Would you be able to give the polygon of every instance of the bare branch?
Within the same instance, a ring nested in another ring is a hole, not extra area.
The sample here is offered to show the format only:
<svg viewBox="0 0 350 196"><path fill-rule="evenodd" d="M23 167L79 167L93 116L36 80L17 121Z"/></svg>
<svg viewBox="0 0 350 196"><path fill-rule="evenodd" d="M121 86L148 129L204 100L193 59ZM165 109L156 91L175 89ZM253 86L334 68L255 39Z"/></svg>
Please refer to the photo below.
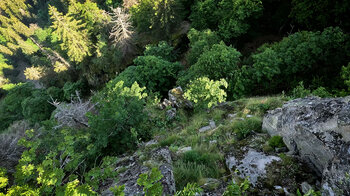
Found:
<svg viewBox="0 0 350 196"><path fill-rule="evenodd" d="M134 36L134 32L130 21L130 15L123 9L119 7L117 8L112 9L112 13L110 13L111 17L112 18L110 23L113 25L110 34L109 38L112 39L112 42L114 46L119 48L123 54L124 56L129 53L131 53L134 51L134 47L132 41Z"/></svg>

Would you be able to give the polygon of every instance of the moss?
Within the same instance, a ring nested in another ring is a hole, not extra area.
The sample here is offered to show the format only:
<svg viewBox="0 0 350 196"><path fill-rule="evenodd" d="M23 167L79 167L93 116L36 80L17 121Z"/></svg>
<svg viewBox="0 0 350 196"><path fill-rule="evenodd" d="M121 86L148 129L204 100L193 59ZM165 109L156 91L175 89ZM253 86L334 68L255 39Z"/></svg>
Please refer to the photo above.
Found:
<svg viewBox="0 0 350 196"><path fill-rule="evenodd" d="M280 148L285 147L285 145L283 141L283 138L280 136L276 136L278 135L271 137L268 141L269 146L273 148Z"/></svg>

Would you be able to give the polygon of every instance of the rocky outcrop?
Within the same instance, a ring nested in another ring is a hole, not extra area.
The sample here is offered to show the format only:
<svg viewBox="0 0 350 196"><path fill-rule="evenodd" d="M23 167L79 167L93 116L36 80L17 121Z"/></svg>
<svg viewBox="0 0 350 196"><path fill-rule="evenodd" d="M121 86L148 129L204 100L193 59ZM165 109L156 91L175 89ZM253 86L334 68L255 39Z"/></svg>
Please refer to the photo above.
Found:
<svg viewBox="0 0 350 196"><path fill-rule="evenodd" d="M141 174L150 171L150 168L146 166L147 163L157 165L163 176L161 180L163 187L163 195L174 195L176 192L175 181L172 168L172 161L169 149L167 148L159 148L149 152L151 153L147 156L151 158L146 161L142 162L140 157L136 154L132 156L123 158L118 161L116 170L126 170L119 174L117 178L119 182L110 184L108 187L113 187L117 185L125 185L124 192L126 196L133 196L144 195L142 187L137 184L137 180ZM108 188L101 194L104 196L112 196L114 195Z"/></svg>
<svg viewBox="0 0 350 196"><path fill-rule="evenodd" d="M163 109L170 107L175 108L193 109L193 107L194 107L192 102L184 98L184 93L181 87L177 87L168 91L168 98L170 99L164 99L162 103L160 104L160 108Z"/></svg>
<svg viewBox="0 0 350 196"><path fill-rule="evenodd" d="M263 122L263 129L267 131L270 135L278 135L282 136L285 143L292 153L299 156L311 166L322 178L323 195L350 195L350 102L350 97L342 98L331 98L323 99L316 97L307 97L309 98L297 99L288 102L281 107L268 112L265 116Z"/></svg>

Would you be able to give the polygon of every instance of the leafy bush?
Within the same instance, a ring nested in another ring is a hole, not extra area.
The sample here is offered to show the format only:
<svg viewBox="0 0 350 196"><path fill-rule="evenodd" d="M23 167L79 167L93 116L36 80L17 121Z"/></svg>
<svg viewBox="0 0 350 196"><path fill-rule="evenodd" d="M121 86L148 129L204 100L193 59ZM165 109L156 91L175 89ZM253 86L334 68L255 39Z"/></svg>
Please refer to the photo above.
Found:
<svg viewBox="0 0 350 196"><path fill-rule="evenodd" d="M63 88L64 94L64 98L69 101L72 98L76 96L76 91L80 93L82 93L82 91L84 87L84 85L82 81L77 81L79 82L69 82L65 83Z"/></svg>
<svg viewBox="0 0 350 196"><path fill-rule="evenodd" d="M292 98L303 98L307 96L311 95L311 91L305 88L303 82L300 82L298 86L293 89L291 93Z"/></svg>
<svg viewBox="0 0 350 196"><path fill-rule="evenodd" d="M27 150L23 152L22 156L17 167L15 177L15 184L6 190L7 195L46 195L54 193L58 195L66 195L79 194L96 195L98 194L94 191L99 189L98 185L106 179L115 177L115 173L113 166L116 160L110 157L104 157L102 163L84 174L85 175L77 177L74 173L81 169L84 158L84 154L86 151L77 150L75 145L81 140L86 140L87 137L78 136L75 131L64 130L54 133L62 139L57 141L58 145L43 146L43 142L42 138L34 138L34 131L31 130L27 131L26 138L21 139L19 144L24 146ZM42 147L46 148L47 154L43 155ZM39 158L44 156L44 159ZM86 182L84 184L80 182Z"/></svg>
<svg viewBox="0 0 350 196"><path fill-rule="evenodd" d="M240 61L241 54L234 48L227 46L222 42L219 44L214 44L210 49L203 52L200 56L197 62L189 68L187 76L185 76L185 79L181 79L182 83L186 83L193 78L206 76L207 77L214 80L218 80L222 78L227 79L231 79L234 75L239 69L238 64Z"/></svg>
<svg viewBox="0 0 350 196"><path fill-rule="evenodd" d="M225 40L229 40L240 36L244 34L249 30L250 26L249 22L257 18L262 15L263 7L261 0L252 0L248 1L242 0L222 0L219 4L221 16L219 20L218 32L220 36Z"/></svg>
<svg viewBox="0 0 350 196"><path fill-rule="evenodd" d="M153 35L157 35L157 37L164 38L169 38L170 34L183 18L185 10L183 10L182 4L178 1L169 1L165 2L160 0L142 0L130 8L131 15L132 20L137 31L144 33L149 33Z"/></svg>
<svg viewBox="0 0 350 196"><path fill-rule="evenodd" d="M210 28L213 30L218 30L220 37L228 41L233 38L237 37L247 32L250 26L249 22L257 18L261 15L263 9L262 2L259 0L248 1L242 0L205 0L201 1L196 1L195 5L192 8L192 12L190 18L192 22L193 27L200 30Z"/></svg>
<svg viewBox="0 0 350 196"><path fill-rule="evenodd" d="M22 105L21 105L24 100L32 95L32 90L33 92L34 87L32 84L28 83L23 83L25 84L19 83L21 84L18 84L9 91L7 95L4 99L0 101L0 130L4 130L14 121L23 119L24 117L22 113Z"/></svg>
<svg viewBox="0 0 350 196"><path fill-rule="evenodd" d="M252 55L253 65L251 72L254 73L249 77L256 82L254 89L258 93L278 93L283 90L287 90L296 86L299 81L303 81L307 84L311 83L314 77L324 78L322 82L328 87L335 88L341 86L339 74L341 66L345 64L344 60L348 58L350 53L343 51L348 51L349 43L349 37L339 28L334 28L330 27L321 32L310 32L304 31L293 34L285 38L280 42L270 45L265 45L259 48L257 53ZM334 78L331 82L326 78Z"/></svg>
<svg viewBox="0 0 350 196"><path fill-rule="evenodd" d="M147 45L145 50L144 53L145 56L155 56L161 58L170 62L174 62L175 61L177 57L175 53L174 52L174 48L164 41L162 41L157 44L159 45Z"/></svg>
<svg viewBox="0 0 350 196"><path fill-rule="evenodd" d="M338 26L349 29L350 25L349 20L349 15L347 14L350 10L350 5L349 1L342 0L338 1L324 0L323 1L313 0L306 1L300 0L292 0L292 9L290 15L297 23L310 29L319 29L324 28L330 26ZM312 10L312 12L309 11Z"/></svg>
<svg viewBox="0 0 350 196"><path fill-rule="evenodd" d="M333 95L329 92L328 92L326 88L322 87L318 87L318 88L312 91L312 95L313 95L323 98L329 97L333 97Z"/></svg>
<svg viewBox="0 0 350 196"><path fill-rule="evenodd" d="M199 187L196 183L188 183L184 188L183 190L179 191L174 195L177 196L196 196L196 195L201 193L203 190L203 189Z"/></svg>
<svg viewBox="0 0 350 196"><path fill-rule="evenodd" d="M125 85L129 87L136 81L141 87L146 87L147 91L152 92L159 92L162 94L167 94L168 90L172 88L175 83L177 76L178 72L182 69L181 63L174 63L170 62L158 57L154 56L140 56L134 60L135 66L130 66L115 78L115 79L111 82L115 84L120 81L124 81Z"/></svg>
<svg viewBox="0 0 350 196"><path fill-rule="evenodd" d="M163 187L161 182L160 181L163 177L160 170L156 168L152 168L152 170L148 173L141 174L138 179L137 182L138 185L143 187L143 191L145 192L145 196L158 196L162 195L163 191Z"/></svg>
<svg viewBox="0 0 350 196"><path fill-rule="evenodd" d="M53 87L49 87L46 91L47 94L51 97L52 97L53 100L62 101L64 101L64 93L63 89L52 86Z"/></svg>
<svg viewBox="0 0 350 196"><path fill-rule="evenodd" d="M350 61L347 66L343 66L341 72L341 76L344 81L345 84L348 88L350 91Z"/></svg>
<svg viewBox="0 0 350 196"><path fill-rule="evenodd" d="M49 119L55 107L48 102L51 101L51 100L48 94L43 90L35 90L30 97L27 98L21 103L22 107L22 111L24 118L29 120L30 122L34 123Z"/></svg>
<svg viewBox="0 0 350 196"><path fill-rule="evenodd" d="M150 137L150 133L146 130L140 128L143 123L148 119L143 109L145 104L144 98L148 95L144 92L145 88L140 88L136 81L130 88L124 86L124 82L121 81L115 84L112 82L107 84L107 86L104 91L94 97L95 101L99 103L98 110L99 112L97 116L92 114L88 115L91 134L94 143L91 147L91 152L93 154L102 152L107 154L112 153L124 153L124 152L135 148L139 139Z"/></svg>
<svg viewBox="0 0 350 196"><path fill-rule="evenodd" d="M192 65L196 63L201 54L205 51L209 50L215 44L219 44L220 40L217 34L214 32L208 29L207 30L199 31L195 29L191 29L188 33L188 37L190 42L189 45L190 49L189 52L186 57L187 60L189 65Z"/></svg>
<svg viewBox="0 0 350 196"><path fill-rule="evenodd" d="M228 84L227 83L223 78L219 81L213 81L206 77L202 77L192 81L190 85L188 85L187 89L184 94L184 97L189 100L194 102L195 103L197 108L210 108L213 106L225 101L226 99L227 94L226 94L225 90L221 89L222 88L227 88Z"/></svg>
<svg viewBox="0 0 350 196"><path fill-rule="evenodd" d="M285 147L285 145L283 141L283 138L280 136L275 136L271 137L268 141L269 146L271 146L273 148L280 148Z"/></svg>
<svg viewBox="0 0 350 196"><path fill-rule="evenodd" d="M250 183L247 177L243 182L239 185L233 181L227 186L226 190L223 195L224 196L245 196L249 190L250 186Z"/></svg>

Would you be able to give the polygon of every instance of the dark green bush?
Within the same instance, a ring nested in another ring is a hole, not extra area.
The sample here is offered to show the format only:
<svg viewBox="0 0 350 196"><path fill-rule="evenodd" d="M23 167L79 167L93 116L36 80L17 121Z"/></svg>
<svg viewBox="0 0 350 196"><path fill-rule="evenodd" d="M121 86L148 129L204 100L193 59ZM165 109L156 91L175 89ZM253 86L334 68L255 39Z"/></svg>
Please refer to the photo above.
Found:
<svg viewBox="0 0 350 196"><path fill-rule="evenodd" d="M219 44L214 44L211 49L207 50L201 55L196 63L190 67L186 74L182 75L179 79L179 84L183 86L193 79L204 76L209 78L213 80L217 80L224 79L229 80L234 77L236 72L239 71L239 65L241 54L234 48L227 46L222 42Z"/></svg>
<svg viewBox="0 0 350 196"><path fill-rule="evenodd" d="M342 85L341 79L339 75L342 66L346 63L345 59L349 58L349 37L339 28L334 28L330 27L321 32L310 32L304 31L293 34L285 38L281 41L271 45L265 45L258 49L257 53L252 55L253 65L250 78L255 81L255 88L251 88L251 90L255 89L255 93L279 93L283 90L288 90L298 85L299 81L304 81L307 86L312 82L313 78L323 78L322 82L328 87L336 88ZM330 81L327 79L334 78Z"/></svg>
<svg viewBox="0 0 350 196"><path fill-rule="evenodd" d="M158 45L147 45L145 50L144 52L144 56L154 56L162 58L165 60L172 62L174 62L175 61L177 57L176 53L174 53L174 48L164 41L162 41L157 44Z"/></svg>
<svg viewBox="0 0 350 196"><path fill-rule="evenodd" d="M108 83L105 89L102 93L96 95L94 99L99 103L98 107L99 115L94 115L92 114L88 115L91 135L94 145L91 146L91 153L94 154L102 153L107 154L122 153L135 148L137 143L140 139L149 138L151 135L148 129L146 130L139 127L146 122L148 118L144 110L145 101L144 98L148 95L143 92L146 88L140 88L136 82L129 88L124 86L124 82L121 81L115 84L112 82Z"/></svg>
<svg viewBox="0 0 350 196"><path fill-rule="evenodd" d="M217 34L209 29L201 31L197 31L196 29L191 29L188 33L188 37L190 42L189 45L190 49L189 52L186 57L189 65L191 65L195 64L200 56L203 52L208 50L215 44L221 43L220 42L220 40Z"/></svg>
<svg viewBox="0 0 350 196"><path fill-rule="evenodd" d="M24 118L29 120L32 123L41 122L41 121L49 119L53 110L56 108L48 102L51 101L51 100L48 94L43 90L37 90L33 91L31 96L27 98L21 103L22 107L22 111Z"/></svg>
<svg viewBox="0 0 350 196"><path fill-rule="evenodd" d="M181 63L174 63L170 62L158 57L154 56L140 56L134 60L135 66L130 66L115 78L115 79L111 82L115 84L120 81L124 81L126 86L130 87L135 81L141 86L146 88L148 92L159 92L164 95L175 85L176 78L178 73L182 68Z"/></svg>
<svg viewBox="0 0 350 196"><path fill-rule="evenodd" d="M350 17L348 13L350 12L350 2L346 0L339 0L335 1L329 0L321 0L323 1L315 0L307 0L309 1L301 0L292 0L292 9L290 15L297 23L309 29L320 29L331 26L339 26L346 29L350 29Z"/></svg>
<svg viewBox="0 0 350 196"><path fill-rule="evenodd" d="M62 101L66 98L64 98L64 93L63 89L56 87L52 86L54 87L49 87L46 91L46 93L50 96L55 100Z"/></svg>
<svg viewBox="0 0 350 196"><path fill-rule="evenodd" d="M69 82L65 83L64 87L63 88L64 94L64 98L67 100L72 100L70 99L76 96L76 90L78 93L82 93L82 91L84 87L84 85L82 81L80 80L81 81L73 82Z"/></svg>
<svg viewBox="0 0 350 196"><path fill-rule="evenodd" d="M24 100L32 95L32 90L33 92L34 87L32 84L28 83L21 83L12 88L8 93L4 99L0 101L0 131L5 129L13 122L17 120L20 120L24 118L22 111L22 105L21 105Z"/></svg>
<svg viewBox="0 0 350 196"><path fill-rule="evenodd" d="M249 1L241 0L204 0L200 1L197 1L192 8L192 12L190 18L192 22L193 27L197 29L201 30L209 28L213 30L217 30L221 38L228 41L233 38L235 38L246 33L250 27L250 22L254 19L258 18L261 14L263 9L262 2L259 0L253 0Z"/></svg>

